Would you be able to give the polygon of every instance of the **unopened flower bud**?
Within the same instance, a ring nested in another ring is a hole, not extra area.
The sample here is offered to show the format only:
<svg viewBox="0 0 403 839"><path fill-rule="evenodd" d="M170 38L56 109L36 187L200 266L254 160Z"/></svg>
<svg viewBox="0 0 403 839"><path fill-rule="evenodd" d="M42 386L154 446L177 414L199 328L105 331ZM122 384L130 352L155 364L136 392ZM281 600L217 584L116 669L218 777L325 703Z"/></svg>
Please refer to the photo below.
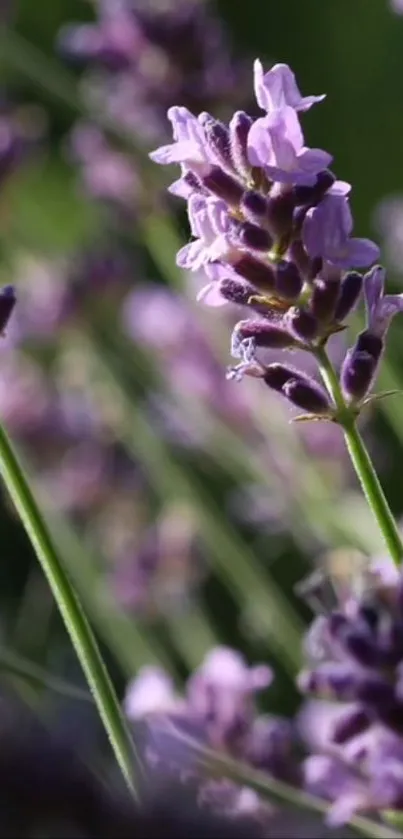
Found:
<svg viewBox="0 0 403 839"><path fill-rule="evenodd" d="M318 278L314 280L310 306L310 311L318 320L325 323L333 319L340 291L340 283L336 280L331 279L327 280Z"/></svg>
<svg viewBox="0 0 403 839"><path fill-rule="evenodd" d="M224 200L228 205L236 207L238 206L243 194L243 188L239 182L233 177L224 171L218 166L214 166L202 179L202 184L215 195Z"/></svg>
<svg viewBox="0 0 403 839"><path fill-rule="evenodd" d="M273 269L268 265L248 254L243 256L236 262L232 266L236 272L250 282L257 290L265 292L274 290L275 278Z"/></svg>
<svg viewBox="0 0 403 839"><path fill-rule="evenodd" d="M285 349L290 348L295 345L295 341L288 331L264 318L260 319L240 321L235 327L234 332L236 339L241 342L252 338L256 347L276 349Z"/></svg>
<svg viewBox="0 0 403 839"><path fill-rule="evenodd" d="M267 366L263 379L266 384L271 388L285 396L297 407L315 415L328 415L331 410L331 406L327 395L323 388L310 378L304 374L293 368L279 363L274 363Z"/></svg>
<svg viewBox="0 0 403 839"><path fill-rule="evenodd" d="M249 221L260 223L265 218L267 211L267 202L263 195L254 190L249 190L244 192L240 205L244 215Z"/></svg>
<svg viewBox="0 0 403 839"><path fill-rule="evenodd" d="M313 206L323 198L325 194L335 181L335 177L330 170L326 169L318 173L316 183L312 186L298 186L294 187L294 191L295 203L298 205L306 205Z"/></svg>
<svg viewBox="0 0 403 839"><path fill-rule="evenodd" d="M0 289L0 333L3 333L8 323L16 303L16 297L14 287L10 285L7 285Z"/></svg>
<svg viewBox="0 0 403 839"><path fill-rule="evenodd" d="M319 330L319 324L316 318L308 311L295 305L288 310L284 318L286 326L296 340L304 342L310 342L318 336Z"/></svg>
<svg viewBox="0 0 403 839"><path fill-rule="evenodd" d="M270 196L267 203L267 217L269 230L274 237L281 238L290 234L293 227L293 214L295 207L295 201L293 193L290 189L286 191L281 191L277 194Z"/></svg>
<svg viewBox="0 0 403 839"><path fill-rule="evenodd" d="M234 115L230 123L229 128L231 152L231 157L236 170L241 176L248 176L250 172L251 168L248 158L247 146L247 142L249 131L253 123L253 119L244 112L238 110Z"/></svg>
<svg viewBox="0 0 403 839"><path fill-rule="evenodd" d="M328 399L325 392L317 385L303 381L296 380L288 382L284 387L283 393L295 406L316 416L329 414L330 407Z"/></svg>
<svg viewBox="0 0 403 839"><path fill-rule="evenodd" d="M282 260L274 265L275 279L275 288L277 295L285 300L296 300L302 291L303 281L295 264L289 261Z"/></svg>
<svg viewBox="0 0 403 839"><path fill-rule="evenodd" d="M208 145L218 163L227 171L231 174L236 174L231 155L231 148L229 131L225 124L209 115L209 119L206 119L203 125Z"/></svg>
<svg viewBox="0 0 403 839"><path fill-rule="evenodd" d="M347 352L341 369L340 378L343 393L349 402L359 402L366 396L370 389L374 380L383 348L383 342L381 338L366 331L360 334L354 347Z"/></svg>
<svg viewBox="0 0 403 839"><path fill-rule="evenodd" d="M343 744L367 730L371 722L370 716L366 710L356 706L353 706L340 717L336 722L333 729L331 738L332 742L339 745Z"/></svg>
<svg viewBox="0 0 403 839"><path fill-rule="evenodd" d="M254 287L247 282L230 278L227 278L220 281L219 286L220 295L229 302L239 305L247 305L249 300L255 293Z"/></svg>
<svg viewBox="0 0 403 839"><path fill-rule="evenodd" d="M268 232L262 228L249 222L244 222L239 225L237 233L237 237L241 245L252 250L268 252L272 245L272 241Z"/></svg>
<svg viewBox="0 0 403 839"><path fill-rule="evenodd" d="M362 275L355 271L351 271L346 274L342 282L335 312L335 320L342 323L346 318L354 309L359 300L363 285L363 279Z"/></svg>

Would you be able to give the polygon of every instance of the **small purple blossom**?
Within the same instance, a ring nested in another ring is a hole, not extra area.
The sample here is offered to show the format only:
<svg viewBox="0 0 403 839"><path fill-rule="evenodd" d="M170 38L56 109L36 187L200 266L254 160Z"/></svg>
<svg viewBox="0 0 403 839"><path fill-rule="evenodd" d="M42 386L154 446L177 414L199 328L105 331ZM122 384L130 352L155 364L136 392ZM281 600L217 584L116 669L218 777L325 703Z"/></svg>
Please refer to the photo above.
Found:
<svg viewBox="0 0 403 839"><path fill-rule="evenodd" d="M359 268L370 266L379 256L379 249L371 240L358 238L349 238L353 228L353 219L347 198L341 194L330 191L318 205L308 210L303 225L303 238L304 244L311 258L321 257L334 266L341 268Z"/></svg>
<svg viewBox="0 0 403 839"><path fill-rule="evenodd" d="M263 803L257 794L249 795L252 791L231 781L207 778L199 772L192 752L192 743L215 749L226 755L243 760L246 765L261 769L272 776L298 784L300 780L299 766L295 754L293 725L286 720L272 716L259 716L256 710L255 696L270 686L273 676L271 669L265 664L249 665L237 650L222 646L208 652L199 668L189 677L182 696L177 694L171 681L160 668L148 667L143 669L128 687L125 702L126 713L136 726L145 726L144 753L149 768L157 768L162 778L173 771L184 781L191 778L199 792L199 799L202 804L219 811L237 815L246 809L256 816L261 813Z"/></svg>
<svg viewBox="0 0 403 839"><path fill-rule="evenodd" d="M304 144L304 140L297 114L292 107L287 106L271 113L267 116L256 120L250 130L248 137L248 157L252 166L263 168L269 179L283 183L298 185L313 185L319 172L328 167L332 160L332 156L326 152L319 149L309 149Z"/></svg>
<svg viewBox="0 0 403 839"><path fill-rule="evenodd" d="M171 107L168 112L168 116L173 128L174 143L161 147L150 154L150 158L157 163L163 165L178 163L190 168L198 174L208 173L211 163L210 151L207 145L201 119L197 119L186 107Z"/></svg>
<svg viewBox="0 0 403 839"><path fill-rule="evenodd" d="M384 290L386 274L385 269L380 266L376 266L364 276L364 294L366 306L368 331L382 339L388 328L393 317L398 313L403 311L403 294L385 295Z"/></svg>
<svg viewBox="0 0 403 839"><path fill-rule="evenodd" d="M262 63L257 59L254 63L254 86L256 98L259 106L268 113L289 106L296 111L305 111L311 108L314 104L322 101L326 95L312 96L302 97L298 88L294 74L286 64L275 64L268 72L264 73Z"/></svg>
<svg viewBox="0 0 403 839"><path fill-rule="evenodd" d="M310 638L315 637L315 644L306 645L310 660L307 671L300 676L300 688L328 701L309 700L300 714L300 731L312 754L305 763L305 786L309 791L329 799L332 804L327 820L329 824L339 825L348 821L356 812L403 808L402 669L403 646L401 641L403 577L388 558L383 562L371 562L359 594L351 589L346 600L340 599L335 609L314 621L315 632L310 631Z"/></svg>

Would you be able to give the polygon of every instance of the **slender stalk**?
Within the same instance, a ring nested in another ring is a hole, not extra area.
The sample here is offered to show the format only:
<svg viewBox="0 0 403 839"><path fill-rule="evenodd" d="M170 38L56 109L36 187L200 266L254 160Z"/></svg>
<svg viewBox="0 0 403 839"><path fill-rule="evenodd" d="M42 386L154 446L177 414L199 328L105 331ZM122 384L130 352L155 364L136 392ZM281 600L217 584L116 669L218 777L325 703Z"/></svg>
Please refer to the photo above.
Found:
<svg viewBox="0 0 403 839"><path fill-rule="evenodd" d="M396 523L369 455L357 427L355 419L344 400L336 373L324 347L315 351L323 381L333 399L338 412L338 418L343 430L347 446L352 462L366 498L378 524L391 557L397 567L401 565L403 560L403 543Z"/></svg>
<svg viewBox="0 0 403 839"><path fill-rule="evenodd" d="M87 691L75 686L64 680L54 676L48 673L34 663L25 659L18 654L10 650L0 647L0 672L5 671L10 673L14 676L30 682L37 687L52 691L68 698L80 701L93 703L93 696Z"/></svg>
<svg viewBox="0 0 403 839"><path fill-rule="evenodd" d="M46 577L86 677L99 713L108 736L117 761L128 785L134 794L133 770L135 761L140 764L117 698L93 633L76 594L59 558L41 513L13 449L7 434L0 423L0 470L7 489L11 497Z"/></svg>

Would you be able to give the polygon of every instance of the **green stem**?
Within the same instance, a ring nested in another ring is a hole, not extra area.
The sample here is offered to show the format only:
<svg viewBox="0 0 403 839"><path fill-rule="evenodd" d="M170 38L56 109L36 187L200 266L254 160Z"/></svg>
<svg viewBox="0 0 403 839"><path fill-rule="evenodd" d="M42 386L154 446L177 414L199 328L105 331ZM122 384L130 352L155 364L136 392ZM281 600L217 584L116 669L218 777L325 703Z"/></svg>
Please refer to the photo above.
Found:
<svg viewBox="0 0 403 839"><path fill-rule="evenodd" d="M126 725L121 709L94 636L77 596L59 559L46 525L4 428L0 425L0 470L7 489L12 499L49 584L65 625L83 669L116 758L127 783L134 794L133 774L134 760L140 766L129 731Z"/></svg>
<svg viewBox="0 0 403 839"><path fill-rule="evenodd" d="M355 418L344 401L337 375L324 347L315 352L323 380L329 392L333 399L338 412L338 420L343 429L347 446L352 462L366 498L378 524L391 557L397 567L401 566L403 559L403 543L396 523L369 455L357 427Z"/></svg>

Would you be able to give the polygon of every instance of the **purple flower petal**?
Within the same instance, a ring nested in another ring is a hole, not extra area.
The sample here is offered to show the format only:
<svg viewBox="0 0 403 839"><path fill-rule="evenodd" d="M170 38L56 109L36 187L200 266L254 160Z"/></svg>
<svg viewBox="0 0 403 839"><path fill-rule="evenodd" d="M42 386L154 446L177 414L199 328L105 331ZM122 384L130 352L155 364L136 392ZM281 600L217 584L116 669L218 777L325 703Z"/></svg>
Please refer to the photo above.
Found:
<svg viewBox="0 0 403 839"><path fill-rule="evenodd" d="M202 302L207 305L211 307L220 307L227 304L229 302L221 295L219 285L216 281L213 281L203 287L198 293L196 298L198 302Z"/></svg>
<svg viewBox="0 0 403 839"><path fill-rule="evenodd" d="M310 149L304 146L304 140L297 114L293 108L287 106L255 121L250 130L248 137L248 159L252 166L259 166L265 169L270 179L286 183L313 185L319 172L328 166L332 159L327 152L317 149Z"/></svg>
<svg viewBox="0 0 403 839"><path fill-rule="evenodd" d="M197 271L202 267L205 260L205 246L201 239L195 241L190 243L179 250L176 257L176 264L181 268L185 270Z"/></svg>
<svg viewBox="0 0 403 839"><path fill-rule="evenodd" d="M168 110L168 115L173 127L174 143L163 146L148 155L155 162L162 165L180 163L195 168L202 173L210 168L211 158L202 126L191 112L182 107L173 107Z"/></svg>
<svg viewBox="0 0 403 839"><path fill-rule="evenodd" d="M290 106L296 110L304 111L309 109L312 105L323 100L326 95L302 97L296 83L295 76L289 67L285 64L276 64L265 75L262 64L258 58L254 63L254 86L256 98L259 105L262 109L271 112L282 108L285 106Z"/></svg>
<svg viewBox="0 0 403 839"><path fill-rule="evenodd" d="M368 324L370 323L372 316L384 293L386 274L385 269L378 265L372 268L364 277L364 295L367 313L367 318Z"/></svg>
<svg viewBox="0 0 403 839"><path fill-rule="evenodd" d="M368 239L364 238L352 238L349 242L349 267L354 268L366 268L373 264L379 257L380 253L380 249L375 243Z"/></svg>
<svg viewBox="0 0 403 839"><path fill-rule="evenodd" d="M316 176L319 171L328 168L332 161L332 155L320 149L304 149L298 157L301 168L308 173L312 173Z"/></svg>
<svg viewBox="0 0 403 839"><path fill-rule="evenodd" d="M334 192L330 190L320 203L309 210L304 221L302 233L304 244L309 254L313 258L320 256L332 265L342 268L366 267L372 264L379 256L379 249L374 243L366 239L349 238L353 227L353 221L348 201L345 195L345 190L342 186L340 192Z"/></svg>

